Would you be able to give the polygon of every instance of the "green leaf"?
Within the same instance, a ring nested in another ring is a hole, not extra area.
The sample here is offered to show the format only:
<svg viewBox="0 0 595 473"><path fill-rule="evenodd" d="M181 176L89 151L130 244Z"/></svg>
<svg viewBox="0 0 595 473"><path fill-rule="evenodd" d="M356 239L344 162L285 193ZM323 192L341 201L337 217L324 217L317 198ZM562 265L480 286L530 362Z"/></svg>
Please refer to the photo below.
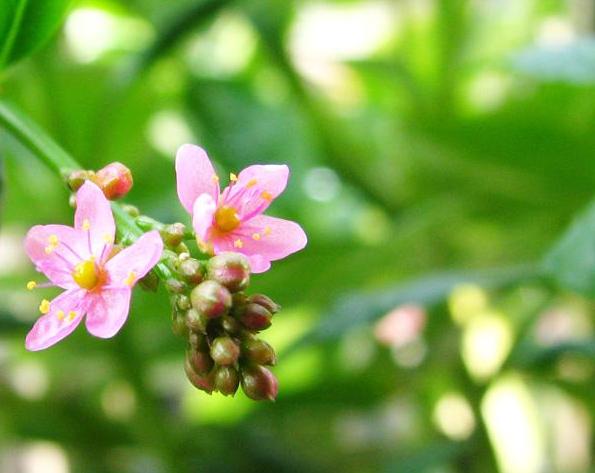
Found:
<svg viewBox="0 0 595 473"><path fill-rule="evenodd" d="M595 200L589 206L575 221L547 255L544 261L544 268L561 286L591 297L595 297Z"/></svg>
<svg viewBox="0 0 595 473"><path fill-rule="evenodd" d="M0 69L32 53L51 37L60 24L72 0L3 0L0 4Z"/></svg>

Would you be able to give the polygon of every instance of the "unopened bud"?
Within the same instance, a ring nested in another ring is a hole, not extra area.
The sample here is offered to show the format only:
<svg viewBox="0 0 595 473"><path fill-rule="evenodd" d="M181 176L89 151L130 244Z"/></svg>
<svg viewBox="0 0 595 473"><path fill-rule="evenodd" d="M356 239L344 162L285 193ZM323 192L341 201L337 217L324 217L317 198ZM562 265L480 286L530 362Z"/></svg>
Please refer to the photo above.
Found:
<svg viewBox="0 0 595 473"><path fill-rule="evenodd" d="M191 308L191 304L190 299L189 297L183 294L181 294L176 297L176 303L179 309L183 310L187 310Z"/></svg>
<svg viewBox="0 0 595 473"><path fill-rule="evenodd" d="M148 231L161 228L162 224L154 219L145 215L139 215L135 220L135 222L139 228L140 228L144 231Z"/></svg>
<svg viewBox="0 0 595 473"><path fill-rule="evenodd" d="M172 315L172 329L173 333L177 336L184 337L184 338L188 336L188 328L186 325L186 321L184 315L174 308Z"/></svg>
<svg viewBox="0 0 595 473"><path fill-rule="evenodd" d="M281 306L273 301L272 299L267 296L263 294L254 294L248 298L248 302L251 302L260 305L268 310L272 314L276 314L281 308Z"/></svg>
<svg viewBox="0 0 595 473"><path fill-rule="evenodd" d="M117 162L113 162L96 172L95 176L92 179L101 189L108 200L115 200L120 198L127 194L132 187L133 183L132 175L130 169L121 163Z"/></svg>
<svg viewBox="0 0 595 473"><path fill-rule="evenodd" d="M237 316L241 323L250 330L256 331L260 331L270 327L271 323L272 315L266 308L258 304L252 303L248 303Z"/></svg>
<svg viewBox="0 0 595 473"><path fill-rule="evenodd" d="M193 371L198 374L203 375L209 372L213 366L213 361L208 353L200 351L194 350L187 350L186 355L187 362L191 366Z"/></svg>
<svg viewBox="0 0 595 473"><path fill-rule="evenodd" d="M210 353L212 358L217 364L222 366L231 365L235 363L239 357L240 349L238 345L229 337L218 337L212 342Z"/></svg>
<svg viewBox="0 0 595 473"><path fill-rule="evenodd" d="M188 341L191 348L195 350L204 352L208 352L209 350L208 342L206 337L203 333L191 332L188 336Z"/></svg>
<svg viewBox="0 0 595 473"><path fill-rule="evenodd" d="M172 249L178 254L180 254L189 253L190 251L187 245L183 242L181 242L176 246Z"/></svg>
<svg viewBox="0 0 595 473"><path fill-rule="evenodd" d="M134 218L139 217L140 213L139 209L135 206L130 204L122 204L122 208L130 217Z"/></svg>
<svg viewBox="0 0 595 473"><path fill-rule="evenodd" d="M141 278L138 282L142 289L153 292L156 292L160 281L158 276L152 271L148 272L143 278Z"/></svg>
<svg viewBox="0 0 595 473"><path fill-rule="evenodd" d="M278 382L275 376L267 369L258 365L253 365L242 368L241 384L244 392L247 396L254 400L267 400L274 401L278 393Z"/></svg>
<svg viewBox="0 0 595 473"><path fill-rule="evenodd" d="M208 278L218 282L226 287L232 292L240 291L248 287L250 279L250 268L248 260L245 256L239 253L227 252L223 252L211 258L210 258L207 264L207 272Z"/></svg>
<svg viewBox="0 0 595 473"><path fill-rule="evenodd" d="M85 170L76 170L69 174L67 178L67 184L73 192L77 191L84 183L85 181L93 178L95 174L91 171Z"/></svg>
<svg viewBox="0 0 595 473"><path fill-rule="evenodd" d="M228 366L220 366L215 370L214 377L214 388L224 395L229 396L229 395L233 396L237 390L239 385L239 375L236 369L232 367Z"/></svg>
<svg viewBox="0 0 595 473"><path fill-rule="evenodd" d="M178 273L187 281L190 283L197 284L203 281L203 267L202 263L198 260L193 258L186 258L179 262L177 269Z"/></svg>
<svg viewBox="0 0 595 473"><path fill-rule="evenodd" d="M230 334L234 335L240 332L242 328L240 324L233 316L226 315L221 318L221 325L224 331Z"/></svg>
<svg viewBox="0 0 595 473"><path fill-rule="evenodd" d="M266 342L262 340L254 338L250 338L243 340L241 348L242 356L254 364L261 365L274 365L276 362L276 355L274 349Z"/></svg>
<svg viewBox="0 0 595 473"><path fill-rule="evenodd" d="M174 247L178 246L183 241L185 230L184 224L180 223L176 223L164 226L160 231L161 236L164 242L167 246Z"/></svg>
<svg viewBox="0 0 595 473"><path fill-rule="evenodd" d="M201 283L192 290L191 295L191 299L192 305L198 312L203 314L210 318L215 318L225 314L230 308L232 303L232 299L228 290L217 282L208 280Z"/></svg>
<svg viewBox="0 0 595 473"><path fill-rule="evenodd" d="M166 289L170 292L175 294L179 294L183 293L186 289L186 285L181 281L177 279L169 278L171 279L166 280L165 285Z"/></svg>
<svg viewBox="0 0 595 473"><path fill-rule="evenodd" d="M184 367L188 380L197 388L206 392L210 394L213 390L213 377L212 373L202 375L195 372L187 357L185 358Z"/></svg>
<svg viewBox="0 0 595 473"><path fill-rule="evenodd" d="M192 332L202 333L206 333L208 322L209 319L204 314L199 312L195 309L191 307L186 313L185 323Z"/></svg>

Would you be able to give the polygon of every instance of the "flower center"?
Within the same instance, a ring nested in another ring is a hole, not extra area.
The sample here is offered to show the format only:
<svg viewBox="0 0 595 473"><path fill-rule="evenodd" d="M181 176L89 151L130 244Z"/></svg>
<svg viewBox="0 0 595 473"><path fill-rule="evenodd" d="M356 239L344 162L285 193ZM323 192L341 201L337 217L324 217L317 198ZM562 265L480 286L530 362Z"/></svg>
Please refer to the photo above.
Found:
<svg viewBox="0 0 595 473"><path fill-rule="evenodd" d="M93 259L88 259L77 264L74 268L72 275L75 282L82 288L89 290L91 290L97 286L100 281L100 275L97 270Z"/></svg>
<svg viewBox="0 0 595 473"><path fill-rule="evenodd" d="M228 232L234 230L240 224L240 220L237 213L236 209L232 207L228 206L222 206L216 210L214 218L217 226L220 230L224 232Z"/></svg>

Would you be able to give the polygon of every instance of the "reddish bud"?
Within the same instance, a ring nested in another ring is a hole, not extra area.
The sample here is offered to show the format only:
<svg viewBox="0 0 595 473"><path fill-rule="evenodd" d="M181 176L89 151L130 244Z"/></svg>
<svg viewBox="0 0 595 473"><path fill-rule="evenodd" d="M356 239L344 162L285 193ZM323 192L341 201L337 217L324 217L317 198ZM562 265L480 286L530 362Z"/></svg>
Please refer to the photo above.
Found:
<svg viewBox="0 0 595 473"><path fill-rule="evenodd" d="M214 386L216 390L227 396L234 395L238 388L240 380L239 379L239 375L236 369L230 366L221 366L216 369L214 376Z"/></svg>
<svg viewBox="0 0 595 473"><path fill-rule="evenodd" d="M198 312L203 314L210 318L215 318L223 315L231 308L232 300L231 295L227 289L215 281L204 281L193 289L191 293L191 299L192 305Z"/></svg>
<svg viewBox="0 0 595 473"><path fill-rule="evenodd" d="M219 365L225 366L234 364L237 360L239 358L240 350L239 346L229 337L218 337L212 342L210 353L213 360Z"/></svg>
<svg viewBox="0 0 595 473"><path fill-rule="evenodd" d="M272 315L266 308L258 304L252 303L248 303L237 316L241 323L250 330L256 331L260 331L270 327L271 323Z"/></svg>
<svg viewBox="0 0 595 473"><path fill-rule="evenodd" d="M266 342L262 340L254 338L248 338L242 341L241 352L242 356L254 364L261 365L274 365L276 362L276 355L274 349Z"/></svg>
<svg viewBox="0 0 595 473"><path fill-rule="evenodd" d="M129 192L133 184L131 170L121 163L117 162L113 162L96 172L95 176L92 179L101 189L108 200L115 200L124 196Z"/></svg>
<svg viewBox="0 0 595 473"><path fill-rule="evenodd" d="M254 294L248 298L248 302L251 302L260 305L268 310L272 314L277 313L281 308L281 306L273 301L272 299L267 296L263 294Z"/></svg>
<svg viewBox="0 0 595 473"><path fill-rule="evenodd" d="M278 382L275 376L267 369L261 366L256 365L252 366L242 368L241 386L244 392L247 396L254 400L267 400L274 401L278 393Z"/></svg>
<svg viewBox="0 0 595 473"><path fill-rule="evenodd" d="M160 231L160 234L164 242L168 246L173 247L177 247L183 241L185 230L184 224L180 223L175 223L164 226Z"/></svg>
<svg viewBox="0 0 595 473"><path fill-rule="evenodd" d="M180 275L187 281L194 284L199 284L203 279L203 267L202 263L198 260L193 258L187 258L179 263L177 270Z"/></svg>
<svg viewBox="0 0 595 473"><path fill-rule="evenodd" d="M213 378L212 373L210 373L203 375L196 373L189 360L185 357L184 367L188 380L197 388L206 392L210 394L213 390Z"/></svg>
<svg viewBox="0 0 595 473"><path fill-rule="evenodd" d="M195 373L203 375L209 372L213 366L213 361L208 353L203 352L195 350L187 350L186 354L186 358L188 363L192 368Z"/></svg>
<svg viewBox="0 0 595 473"><path fill-rule="evenodd" d="M191 307L186 313L185 323L192 332L202 333L206 333L207 326L208 322L208 318L204 314L199 312L195 309Z"/></svg>
<svg viewBox="0 0 595 473"><path fill-rule="evenodd" d="M244 255L238 253L228 252L223 252L211 258L210 258L207 264L207 277L225 286L229 291L234 292L240 291L248 287L250 279L250 268L248 260Z"/></svg>

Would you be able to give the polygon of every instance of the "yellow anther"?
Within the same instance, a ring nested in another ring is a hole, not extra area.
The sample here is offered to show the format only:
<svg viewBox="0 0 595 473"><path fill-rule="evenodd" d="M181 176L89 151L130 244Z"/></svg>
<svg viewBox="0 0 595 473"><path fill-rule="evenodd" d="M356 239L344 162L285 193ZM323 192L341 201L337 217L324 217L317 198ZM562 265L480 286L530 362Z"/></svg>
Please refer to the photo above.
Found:
<svg viewBox="0 0 595 473"><path fill-rule="evenodd" d="M273 199L273 195L269 192L268 191L264 191L261 193L261 197L265 200L270 201Z"/></svg>
<svg viewBox="0 0 595 473"><path fill-rule="evenodd" d="M211 180L216 183L219 182L219 178L218 176L214 174L213 176L212 174Z"/></svg>
<svg viewBox="0 0 595 473"><path fill-rule="evenodd" d="M57 319L60 320L60 321L64 319L65 315L65 314L63 310L58 310L56 314Z"/></svg>
<svg viewBox="0 0 595 473"><path fill-rule="evenodd" d="M48 237L48 243L52 246L56 246L59 244L59 240L57 235L53 234Z"/></svg>
<svg viewBox="0 0 595 473"><path fill-rule="evenodd" d="M93 259L89 259L79 263L75 266L73 271L72 276L74 280L80 287L85 289L90 290L96 287L99 281L99 276L96 269Z"/></svg>
<svg viewBox="0 0 595 473"><path fill-rule="evenodd" d="M104 242L108 244L112 244L114 241L114 239L112 235L108 234L104 234L103 237Z"/></svg>
<svg viewBox="0 0 595 473"><path fill-rule="evenodd" d="M236 174L232 173L230 173L229 177L231 182L237 182L238 178Z"/></svg>
<svg viewBox="0 0 595 473"><path fill-rule="evenodd" d="M221 206L215 213L215 222L220 231L227 232L234 230L240 223L240 220L237 213L236 209L232 207L226 206Z"/></svg>
<svg viewBox="0 0 595 473"><path fill-rule="evenodd" d="M78 315L76 311L71 311L68 313L68 317L70 321L74 320L77 316Z"/></svg>
<svg viewBox="0 0 595 473"><path fill-rule="evenodd" d="M37 283L36 282L32 280L32 281L27 282L26 287L28 290L32 290L36 288L37 287Z"/></svg>
<svg viewBox="0 0 595 473"><path fill-rule="evenodd" d="M89 220L88 219L84 219L82 225L82 229L86 231L90 230L91 225Z"/></svg>
<svg viewBox="0 0 595 473"><path fill-rule="evenodd" d="M252 239L257 240L257 241L260 240L261 236L259 233L256 233L252 234Z"/></svg>
<svg viewBox="0 0 595 473"><path fill-rule="evenodd" d="M272 230L270 226L265 226L265 227L263 232L265 236L267 236L271 234L272 232Z"/></svg>
<svg viewBox="0 0 595 473"><path fill-rule="evenodd" d="M128 274L128 275L124 282L125 285L131 286L134 284L136 277L136 273L132 271Z"/></svg>
<svg viewBox="0 0 595 473"><path fill-rule="evenodd" d="M246 188L250 188L256 185L258 181L255 179L250 179L246 185Z"/></svg>
<svg viewBox="0 0 595 473"><path fill-rule="evenodd" d="M52 253L55 249L57 247L49 245L44 248L44 252L48 255Z"/></svg>
<svg viewBox="0 0 595 473"><path fill-rule="evenodd" d="M47 314L50 310L50 303L47 299L43 299L40 304L39 309L39 311L43 314Z"/></svg>
<svg viewBox="0 0 595 473"><path fill-rule="evenodd" d="M235 248L241 248L243 247L243 243L241 239L236 239L233 244Z"/></svg>

